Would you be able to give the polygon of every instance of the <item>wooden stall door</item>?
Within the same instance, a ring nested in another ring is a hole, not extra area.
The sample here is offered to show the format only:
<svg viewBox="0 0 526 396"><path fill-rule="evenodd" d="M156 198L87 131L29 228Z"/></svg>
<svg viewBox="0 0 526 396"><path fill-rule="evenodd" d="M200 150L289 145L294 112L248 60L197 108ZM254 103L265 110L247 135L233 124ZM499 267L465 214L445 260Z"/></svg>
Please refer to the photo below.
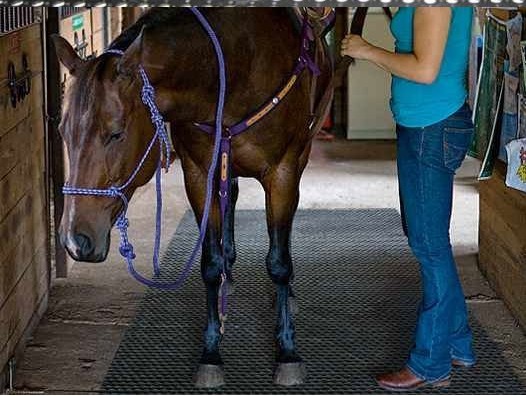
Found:
<svg viewBox="0 0 526 396"><path fill-rule="evenodd" d="M9 7L0 7L0 13L11 13L11 18L17 12L26 13L17 21L29 25L7 33L8 28L12 28L13 18L8 26L0 24L0 370L4 369L8 361L24 342L24 338L45 309L50 283L48 229L49 220L47 203L46 170L46 152L44 118L43 64L41 24L27 7L21 7L24 11L16 11Z"/></svg>

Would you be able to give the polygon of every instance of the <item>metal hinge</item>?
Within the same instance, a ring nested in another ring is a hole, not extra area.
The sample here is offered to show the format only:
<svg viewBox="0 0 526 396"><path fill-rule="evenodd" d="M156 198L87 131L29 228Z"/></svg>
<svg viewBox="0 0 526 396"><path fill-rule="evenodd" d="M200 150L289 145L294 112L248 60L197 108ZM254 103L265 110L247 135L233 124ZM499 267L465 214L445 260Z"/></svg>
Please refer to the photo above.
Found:
<svg viewBox="0 0 526 396"><path fill-rule="evenodd" d="M14 382L16 366L15 358L13 356L8 362L7 367L6 378L6 392L10 392L14 391Z"/></svg>

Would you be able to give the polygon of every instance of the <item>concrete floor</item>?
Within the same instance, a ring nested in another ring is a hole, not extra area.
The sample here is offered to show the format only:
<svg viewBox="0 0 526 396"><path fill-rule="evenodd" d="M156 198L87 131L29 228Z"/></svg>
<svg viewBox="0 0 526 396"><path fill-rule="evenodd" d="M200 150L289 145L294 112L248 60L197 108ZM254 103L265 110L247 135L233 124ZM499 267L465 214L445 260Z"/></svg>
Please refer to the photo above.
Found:
<svg viewBox="0 0 526 396"><path fill-rule="evenodd" d="M123 262L116 251L117 236L114 231L112 251L107 261L101 264L75 263L68 278L54 281L48 311L28 345L23 360L17 364L15 391L26 392L30 391L50 393L97 392L124 332L132 320L145 289L133 280L127 273ZM309 165L302 180L300 208L398 208L398 194L396 178L395 150L393 142L351 142L341 140L332 142L315 142ZM468 304L472 313L504 351L505 356L520 378L526 382L526 337L504 305L495 295L478 270L476 264L478 232L478 192L475 178L478 162L468 159L460 170L456 180L454 211L452 223L452 241ZM150 274L151 248L153 239L154 187L151 183L136 194L130 208L131 238L138 253L138 268ZM177 163L166 179L164 243L168 241L184 213L189 207L183 187L180 167ZM255 180L243 179L240 183L240 197L238 207L242 209L260 209L264 207L264 196L261 188Z"/></svg>

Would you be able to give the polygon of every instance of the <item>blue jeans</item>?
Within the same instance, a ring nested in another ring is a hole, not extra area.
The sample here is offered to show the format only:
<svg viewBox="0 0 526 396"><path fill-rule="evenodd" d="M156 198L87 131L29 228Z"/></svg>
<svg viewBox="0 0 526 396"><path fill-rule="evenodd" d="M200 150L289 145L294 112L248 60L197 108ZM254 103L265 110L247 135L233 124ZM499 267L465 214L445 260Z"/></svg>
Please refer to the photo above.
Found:
<svg viewBox="0 0 526 396"><path fill-rule="evenodd" d="M409 244L420 265L423 293L417 323L414 343L407 365L417 376L430 382L440 380L448 376L451 370L451 361L453 357L467 364L473 364L475 360L472 349L472 336L468 323L464 296L457 272L450 242L449 228L452 209L453 185L455 172L460 166L470 145L473 133L470 108L465 104L456 113L444 120L424 128L411 128L397 125L398 144L397 159L402 219Z"/></svg>

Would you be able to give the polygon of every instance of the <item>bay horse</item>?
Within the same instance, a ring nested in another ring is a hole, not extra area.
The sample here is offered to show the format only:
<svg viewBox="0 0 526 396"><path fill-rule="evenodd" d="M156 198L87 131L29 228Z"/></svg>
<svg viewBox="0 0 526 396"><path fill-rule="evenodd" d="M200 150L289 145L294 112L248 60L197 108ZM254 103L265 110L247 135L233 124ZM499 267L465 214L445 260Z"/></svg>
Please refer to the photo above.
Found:
<svg viewBox="0 0 526 396"><path fill-rule="evenodd" d="M212 159L213 137L199 129L196 123L214 123L216 105L218 69L212 44L204 30L187 8L151 9L113 41L109 49L124 51L122 56L105 53L93 59L82 61L67 41L59 36L53 37L57 55L74 79L67 95L59 130L66 144L69 172L67 185L105 189L124 183L135 168L155 131L146 108L141 101L141 82L138 71L140 66L144 68L156 93L156 103L163 117L171 126L171 137L183 170L186 192L198 223L202 220L206 189L207 168ZM291 227L298 204L300 179L308 160L312 138L321 127L328 111L331 97L332 64L325 41L316 36L310 51L320 73L316 76L305 69L272 112L258 120L244 133L231 138L231 198L226 219L226 232L222 235L219 200L215 193L202 249L201 270L207 296L207 322L204 332L204 347L195 378L198 387L217 387L224 383L220 352L221 326L218 311L218 298L223 264L231 281L236 253L234 242L234 212L238 191L237 177L253 177L261 183L265 191L268 232L270 243L266 264L268 274L275 285L277 314L275 383L286 386L300 384L305 380L305 369L297 349L293 319L289 303L292 293L290 282L293 274L290 246ZM224 113L224 125L232 125L247 116L274 95L290 74L298 58L302 36L286 8L235 8L208 8L201 10L217 34L224 52L228 90ZM109 248L110 230L122 209L122 201L106 197L66 195L63 215L59 232L62 243L72 258L79 261L98 262L105 260ZM155 146L134 179L123 192L128 201L135 190L152 179L162 150Z"/></svg>

